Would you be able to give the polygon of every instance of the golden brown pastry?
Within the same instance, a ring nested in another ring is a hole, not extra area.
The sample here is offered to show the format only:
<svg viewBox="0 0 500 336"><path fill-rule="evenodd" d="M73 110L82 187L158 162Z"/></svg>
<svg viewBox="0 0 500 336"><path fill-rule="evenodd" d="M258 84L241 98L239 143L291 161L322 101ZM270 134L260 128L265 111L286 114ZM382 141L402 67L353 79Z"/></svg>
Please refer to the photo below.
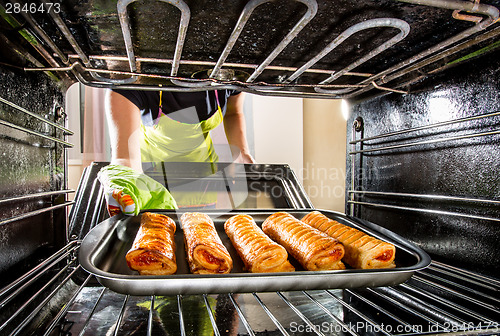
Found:
<svg viewBox="0 0 500 336"><path fill-rule="evenodd" d="M288 252L296 259L298 260L305 269L312 271L345 269L345 265L340 261L344 254L344 248L339 241L304 223L287 213L283 212L277 212L266 219L262 226L263 231L274 240L285 247Z"/></svg>
<svg viewBox="0 0 500 336"><path fill-rule="evenodd" d="M343 260L349 265L354 268L368 269L381 268L391 268L395 267L394 259L395 257L395 246L391 244L372 237L358 230L342 224L329 218L317 211L313 211L305 216L302 221L338 240L345 246L345 254Z"/></svg>
<svg viewBox="0 0 500 336"><path fill-rule="evenodd" d="M192 212L194 213L184 213L181 217L181 222L184 235L187 259L192 273L199 274L216 274L229 273L232 268L233 262L228 252L217 233L216 229L213 222L209 216L205 214Z"/></svg>
<svg viewBox="0 0 500 336"><path fill-rule="evenodd" d="M282 272L290 272L296 269L288 262L288 254L285 248L271 240L257 225L251 216L247 215L235 215L228 219L224 224L225 231L244 263L247 270L253 273Z"/></svg>
<svg viewBox="0 0 500 336"><path fill-rule="evenodd" d="M168 275L177 272L174 235L176 228L175 222L170 218L164 215L146 212L142 215L140 227L131 248L126 255L126 260L128 265L131 269L136 270L142 275Z"/></svg>

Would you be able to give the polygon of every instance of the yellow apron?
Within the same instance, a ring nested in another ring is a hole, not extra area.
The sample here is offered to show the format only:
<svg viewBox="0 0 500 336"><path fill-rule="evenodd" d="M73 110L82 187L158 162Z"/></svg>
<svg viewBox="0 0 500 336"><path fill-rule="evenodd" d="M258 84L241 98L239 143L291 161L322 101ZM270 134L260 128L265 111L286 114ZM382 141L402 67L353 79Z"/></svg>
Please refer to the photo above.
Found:
<svg viewBox="0 0 500 336"><path fill-rule="evenodd" d="M141 123L141 140L140 144L141 152L141 158L143 162L201 162L214 163L218 161L218 157L215 151L209 132L217 127L223 120L222 110L219 103L217 90L215 93L217 104L217 112L207 120L192 124L180 122L171 118L162 112L162 91L160 91L160 100L159 115L153 126L146 126ZM214 205L217 198L217 193L200 190L199 194L194 196L192 192L186 192L178 191L174 190L170 190L179 207L205 207ZM196 113L194 106L174 113ZM207 172L207 176L214 173L214 171Z"/></svg>

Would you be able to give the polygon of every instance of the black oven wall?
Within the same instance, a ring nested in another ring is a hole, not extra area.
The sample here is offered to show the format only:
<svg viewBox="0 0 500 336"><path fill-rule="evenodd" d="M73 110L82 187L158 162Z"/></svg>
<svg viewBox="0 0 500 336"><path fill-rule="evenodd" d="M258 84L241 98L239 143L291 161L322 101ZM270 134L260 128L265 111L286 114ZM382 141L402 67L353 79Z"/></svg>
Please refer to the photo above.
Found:
<svg viewBox="0 0 500 336"><path fill-rule="evenodd" d="M458 266L494 275L500 261L500 253L497 247L499 234L500 166L500 117L499 113L500 99L500 52L497 51L448 70L440 75L412 88L412 93L404 95L394 93L358 103L353 107L348 126L348 142L352 141L352 126L355 119L361 117L364 123L364 130L356 133L356 139L371 137L396 131L409 129L467 117L491 114L485 117L394 135L348 145L348 152L358 152L351 155L347 163L348 172L347 185L353 189L367 193L348 193L348 213L352 204L355 215L383 226L411 240L426 250L434 258ZM354 185L351 185L351 165L354 159ZM406 145L420 142L424 144Z"/></svg>
<svg viewBox="0 0 500 336"><path fill-rule="evenodd" d="M21 271L19 265L27 265L29 257L43 258L43 251L63 246L66 242L65 176L64 140L63 131L50 124L64 125L64 91L60 81L53 74L40 72L28 72L9 66L0 66L0 205L2 210L0 214L0 273L4 274L11 266L16 265L16 272ZM11 59L7 59L8 64L13 64ZM11 56L16 53L11 49ZM1 56L0 61L6 58Z"/></svg>

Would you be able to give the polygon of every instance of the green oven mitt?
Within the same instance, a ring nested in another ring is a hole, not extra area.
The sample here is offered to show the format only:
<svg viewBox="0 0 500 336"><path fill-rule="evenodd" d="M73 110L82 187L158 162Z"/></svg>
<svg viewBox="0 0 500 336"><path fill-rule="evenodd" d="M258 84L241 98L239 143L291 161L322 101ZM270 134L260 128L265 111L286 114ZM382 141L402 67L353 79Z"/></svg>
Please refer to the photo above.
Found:
<svg viewBox="0 0 500 336"><path fill-rule="evenodd" d="M98 179L103 187L109 214L113 216L121 212L127 215L137 215L140 210L151 209L177 209L176 202L168 190L164 186L145 174L138 172L131 168L120 165L109 165L102 168L97 175Z"/></svg>

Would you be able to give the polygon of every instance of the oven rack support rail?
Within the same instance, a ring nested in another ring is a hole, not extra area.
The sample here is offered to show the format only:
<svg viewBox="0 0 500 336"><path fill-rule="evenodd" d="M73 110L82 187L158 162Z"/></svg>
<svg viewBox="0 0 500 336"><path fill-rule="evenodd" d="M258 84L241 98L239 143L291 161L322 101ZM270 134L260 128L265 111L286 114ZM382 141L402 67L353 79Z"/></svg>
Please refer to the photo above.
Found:
<svg viewBox="0 0 500 336"><path fill-rule="evenodd" d="M21 335L25 333L33 320L49 306L51 301L67 287L72 288L66 295L66 299L37 334L46 336L64 332L76 335L94 335L105 330L108 335L128 335L132 330L147 335L157 335L168 324L169 334L185 335L193 332L192 328L201 323L216 335L235 334L237 329L240 334L257 335L264 328L286 336L303 329L314 335L339 334L362 335L373 330L382 335L404 335L454 333L464 335L491 335L499 332L498 292L500 288L500 280L434 261L430 267L417 273L407 282L398 286L360 289L232 294L161 297L140 297L118 294L103 287L89 285L92 276L88 275L78 286L73 281L73 275L81 270L76 257L80 242L73 241L22 276L0 290L0 310L14 312L1 315L0 332ZM25 297L24 293L31 293L31 287L36 287L41 280L43 285L25 302L17 303L18 299ZM166 315L161 310L168 306L170 322L164 319Z"/></svg>
<svg viewBox="0 0 500 336"><path fill-rule="evenodd" d="M44 41L50 50L39 44L34 45L38 52L44 56L50 66L44 66L33 60L35 67L25 67L24 71L69 72L83 84L98 87L106 87L139 88L145 90L197 91L230 88L265 95L328 98L352 98L374 89L389 92L407 93L401 89L425 77L421 73L423 68L440 60L500 34L500 28L497 27L479 36L471 37L498 22L500 12L495 7L475 2L452 0L397 0L405 3L451 10L455 19L473 21L475 25L415 55L376 74L350 72L357 67L406 37L410 27L405 21L393 18L374 19L353 25L338 36L322 51L299 68L275 66L270 64L316 15L318 5L316 0L296 0L308 7L304 15L271 53L259 64L224 63L255 8L271 0L250 0L243 10L238 21L217 62L202 60L182 60L182 50L189 25L190 13L189 7L182 1L161 0L178 8L181 12L176 46L173 59L140 58L135 56L132 44L127 6L136 0L118 0L117 9L128 56L86 55L59 14L54 11L49 12L52 19L77 55L65 55L31 15L25 11L21 13L40 40ZM313 65L350 36L362 30L382 26L392 27L400 30L398 34L343 69L339 71L312 69ZM213 67L207 79L177 77L179 67L185 64L201 64ZM153 63L172 64L170 75L142 73L136 69L141 62ZM246 81L226 80L218 76L223 69L237 69L246 68L254 71ZM96 68L92 66L91 60L124 61L129 63L130 71ZM300 84L295 81L305 72L325 73L331 76L317 84ZM283 72L281 83L258 82L258 76L265 70L279 70ZM365 78L355 84L339 84L331 83L343 76L356 76ZM144 77L162 80L166 85L156 85L134 84L140 77ZM403 83L390 83L410 73L417 75ZM125 79L108 78L104 75L117 75ZM32 34L28 30L19 28L25 34ZM462 11L470 14L461 15ZM439 68L431 71L437 72Z"/></svg>
<svg viewBox="0 0 500 336"><path fill-rule="evenodd" d="M355 120L352 127L352 138L350 142L351 150L349 151L350 159L351 178L347 201L350 215L356 216L355 205L364 206L440 215L500 222L500 218L454 211L446 211L441 209L419 208L394 204L369 202L362 199L365 197L373 197L396 198L400 200L425 200L468 203L478 206L500 206L500 200L459 196L425 194L405 193L386 191L361 190L356 181L362 180L361 171L357 175L356 162L356 156L374 153L381 155L394 152L400 149L412 148L416 147L421 149L428 145L445 144L451 142L483 137L500 135L500 130L495 130L450 136L443 136L431 139L406 142L404 138L391 141L404 142L391 145L378 145L373 141L390 139L396 136L406 135L422 131L441 129L452 125L500 116L500 111L493 112L451 120L403 130L357 139L356 135L364 126L359 118ZM362 146L358 150L357 145Z"/></svg>
<svg viewBox="0 0 500 336"><path fill-rule="evenodd" d="M42 123L46 126L47 132L36 131L0 118L0 125L28 134L33 135L37 138L48 140L50 145L42 142L32 143L32 146L44 147L53 149L57 145L62 145L63 149L75 147L72 143L66 141L66 137L74 134L74 132L59 124L45 117L35 113L0 96L0 104L18 113L21 113L28 118L19 118L15 120L35 120ZM37 199L41 201L45 198L52 197L50 205L15 216L8 218L0 219L0 226L13 222L39 215L46 212L63 209L74 204L75 202L66 200L62 203L55 202L54 198L75 192L71 189L58 190L41 192L23 195L19 195L0 199L0 205L16 202L31 201L29 200ZM62 107L55 105L52 111L48 111L46 114L55 116L63 114ZM53 131L49 131L49 127L53 127Z"/></svg>
<svg viewBox="0 0 500 336"><path fill-rule="evenodd" d="M56 130L62 131L63 139L58 138L50 135L35 131L19 125L14 124L8 121L0 119L0 124L26 133L34 135L53 142L61 144L67 148L72 148L74 145L65 141L66 135L72 135L75 133L68 129L63 126L26 109L0 96L0 103L1 103L12 108L17 112L21 112L27 116L34 118L42 122L48 126L52 126ZM58 112L55 111L56 105L51 113L54 115Z"/></svg>

